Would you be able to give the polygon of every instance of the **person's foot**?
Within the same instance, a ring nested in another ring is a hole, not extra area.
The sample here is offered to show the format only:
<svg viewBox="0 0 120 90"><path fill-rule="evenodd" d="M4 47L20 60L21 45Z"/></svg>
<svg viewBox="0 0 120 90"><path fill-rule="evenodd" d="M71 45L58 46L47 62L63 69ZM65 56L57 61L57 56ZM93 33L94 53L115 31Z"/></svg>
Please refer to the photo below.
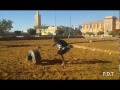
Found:
<svg viewBox="0 0 120 90"><path fill-rule="evenodd" d="M64 62L60 65L63 66L65 65L65 62Z"/></svg>
<svg viewBox="0 0 120 90"><path fill-rule="evenodd" d="M57 54L53 55L56 56L57 56Z"/></svg>

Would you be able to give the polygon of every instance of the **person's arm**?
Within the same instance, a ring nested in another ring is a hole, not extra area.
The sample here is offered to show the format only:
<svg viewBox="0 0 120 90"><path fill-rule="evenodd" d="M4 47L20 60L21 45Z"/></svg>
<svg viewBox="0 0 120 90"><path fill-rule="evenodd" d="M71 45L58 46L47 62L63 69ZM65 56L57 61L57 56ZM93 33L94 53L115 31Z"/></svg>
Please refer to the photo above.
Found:
<svg viewBox="0 0 120 90"><path fill-rule="evenodd" d="M57 44L55 42L55 45L54 43L52 47L53 47Z"/></svg>

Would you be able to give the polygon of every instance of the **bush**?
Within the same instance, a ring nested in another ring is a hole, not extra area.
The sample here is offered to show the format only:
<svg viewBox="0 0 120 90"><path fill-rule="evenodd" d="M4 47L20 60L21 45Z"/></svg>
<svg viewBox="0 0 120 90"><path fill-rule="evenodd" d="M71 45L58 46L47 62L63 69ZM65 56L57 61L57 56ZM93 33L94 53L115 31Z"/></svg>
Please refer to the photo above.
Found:
<svg viewBox="0 0 120 90"><path fill-rule="evenodd" d="M21 31L15 31L14 33L19 36L21 33Z"/></svg>
<svg viewBox="0 0 120 90"><path fill-rule="evenodd" d="M109 32L109 35L112 35L113 37L119 35L120 35L120 31L113 31Z"/></svg>
<svg viewBox="0 0 120 90"><path fill-rule="evenodd" d="M105 33L103 31L99 31L98 33L97 31L97 35L103 35Z"/></svg>
<svg viewBox="0 0 120 90"><path fill-rule="evenodd" d="M96 35L92 32L86 32L87 35Z"/></svg>
<svg viewBox="0 0 120 90"><path fill-rule="evenodd" d="M31 28L30 28L26 31L31 35L36 35L36 30Z"/></svg>

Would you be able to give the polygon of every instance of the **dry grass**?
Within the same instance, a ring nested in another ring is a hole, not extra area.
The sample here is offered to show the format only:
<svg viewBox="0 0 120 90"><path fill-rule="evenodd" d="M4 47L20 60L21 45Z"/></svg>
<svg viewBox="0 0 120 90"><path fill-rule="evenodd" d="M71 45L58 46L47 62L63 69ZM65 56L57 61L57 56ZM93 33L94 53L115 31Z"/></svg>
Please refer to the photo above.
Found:
<svg viewBox="0 0 120 90"><path fill-rule="evenodd" d="M43 80L82 80L94 80L113 79L119 79L118 67L119 63L118 60L118 56L117 54L113 54L109 55L108 53L98 52L97 51L95 52L89 50L85 50L76 48L72 48L69 52L64 55L66 63L68 63L64 66L61 66L61 61L60 63L59 57L55 57L57 58L55 59L54 55L57 51L57 47L52 48L52 46L53 42L50 40L22 40L18 41L0 41L0 79L6 80L4 79L11 80L36 80L36 79ZM105 49L115 50L115 51L119 49L115 46L119 46L118 45L117 41L96 42L90 43L81 43L85 40L83 39L64 39L70 43L73 43L79 45L83 45L100 48ZM41 54L42 58L43 61L48 62L50 63L48 64L34 65L31 63L26 61L26 56L29 50L39 46L40 47L39 50ZM102 72L114 72L114 76L112 76L106 77L102 75Z"/></svg>

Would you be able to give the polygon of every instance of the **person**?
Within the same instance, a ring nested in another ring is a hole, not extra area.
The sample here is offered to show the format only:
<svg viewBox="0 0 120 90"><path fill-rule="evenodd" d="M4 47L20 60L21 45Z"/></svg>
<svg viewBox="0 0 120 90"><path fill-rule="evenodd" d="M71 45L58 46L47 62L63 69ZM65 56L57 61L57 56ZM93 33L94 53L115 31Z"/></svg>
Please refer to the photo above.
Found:
<svg viewBox="0 0 120 90"><path fill-rule="evenodd" d="M63 55L70 50L73 46L68 44L65 40L63 40L56 36L54 36L53 39L54 43L52 47L54 47L56 44L58 46L58 50L56 55L54 56L59 55L60 55L62 59L62 64L60 65L64 65L65 63L65 61Z"/></svg>

